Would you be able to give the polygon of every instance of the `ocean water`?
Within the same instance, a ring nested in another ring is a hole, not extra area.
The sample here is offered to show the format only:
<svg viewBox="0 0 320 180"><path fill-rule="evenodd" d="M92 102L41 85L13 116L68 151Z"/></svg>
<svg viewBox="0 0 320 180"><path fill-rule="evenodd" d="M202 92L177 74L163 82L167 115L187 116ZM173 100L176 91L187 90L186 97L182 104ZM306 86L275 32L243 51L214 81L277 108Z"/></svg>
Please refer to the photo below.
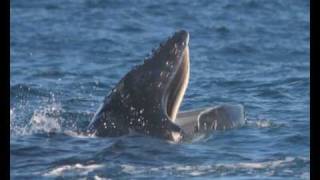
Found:
<svg viewBox="0 0 320 180"><path fill-rule="evenodd" d="M213 0L194 1L190 0L172 1L167 0L155 1L134 0L130 1L102 0L58 0L36 1L12 0L10 10L11 19L10 24L10 70L10 175L12 179L195 179L310 179L310 142L309 111L310 94L309 61L310 55L309 39L309 1L301 0L292 1L282 0ZM135 135L115 138L101 138L81 136L75 132L86 127L109 90L135 65L142 63L143 59L162 41L179 29L184 29L190 32L190 51L191 71L189 85L181 109L183 110L226 103L240 103L245 106L247 122L243 127L230 130L214 132L204 138L188 143L174 143L149 137Z"/></svg>

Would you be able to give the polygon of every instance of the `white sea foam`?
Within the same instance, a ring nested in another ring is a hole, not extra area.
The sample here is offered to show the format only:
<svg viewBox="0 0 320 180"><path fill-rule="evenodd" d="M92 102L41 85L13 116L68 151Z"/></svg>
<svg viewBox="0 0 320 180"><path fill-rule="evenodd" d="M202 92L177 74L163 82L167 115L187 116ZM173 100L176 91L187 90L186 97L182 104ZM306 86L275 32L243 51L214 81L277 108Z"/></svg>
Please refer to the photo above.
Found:
<svg viewBox="0 0 320 180"><path fill-rule="evenodd" d="M308 172L303 173L300 177L302 179L310 179L310 173Z"/></svg>
<svg viewBox="0 0 320 180"><path fill-rule="evenodd" d="M124 165L120 165L122 169L123 172L131 174L135 174L136 172L136 168L132 165L126 164L122 164Z"/></svg>
<svg viewBox="0 0 320 180"><path fill-rule="evenodd" d="M95 175L94 178L96 180L112 180L110 178L98 177L100 176Z"/></svg>
<svg viewBox="0 0 320 180"><path fill-rule="evenodd" d="M247 120L247 124L251 126L254 126L260 128L267 128L271 127L275 125L271 120L262 119L253 121L251 120Z"/></svg>
<svg viewBox="0 0 320 180"><path fill-rule="evenodd" d="M270 127L272 126L272 122L269 120L260 120L256 122L256 125L261 128L265 128Z"/></svg>
<svg viewBox="0 0 320 180"><path fill-rule="evenodd" d="M281 160L277 160L261 162L244 162L232 164L220 164L217 166L221 166L229 168L233 168L250 169L263 169L268 168L273 169L285 166L286 164L291 162L294 161L295 158L291 157L286 157L285 159Z"/></svg>
<svg viewBox="0 0 320 180"><path fill-rule="evenodd" d="M285 159L265 161L259 162L249 162L231 163L199 165L189 165L175 164L167 166L149 167L135 166L128 164L121 165L123 172L130 174L141 174L149 172L157 172L165 170L168 171L172 171L175 173L181 173L186 174L192 176L199 176L205 174L213 173L217 173L223 175L227 175L228 173L232 173L238 170L246 171L248 174L252 174L256 170L265 170L265 175L270 176L274 175L275 171L282 169L281 171L287 174L294 174L294 172L289 169L286 169L286 167L291 165L295 160L297 158L291 157L286 157ZM309 176L305 173L300 176L307 177Z"/></svg>
<svg viewBox="0 0 320 180"><path fill-rule="evenodd" d="M97 164L87 165L83 165L79 163L76 164L72 165L63 165L55 168L51 170L50 171L43 174L45 176L60 176L62 175L76 173L80 175L86 175L91 172L97 169L100 169L105 166ZM97 176L98 177L94 179L103 179Z"/></svg>

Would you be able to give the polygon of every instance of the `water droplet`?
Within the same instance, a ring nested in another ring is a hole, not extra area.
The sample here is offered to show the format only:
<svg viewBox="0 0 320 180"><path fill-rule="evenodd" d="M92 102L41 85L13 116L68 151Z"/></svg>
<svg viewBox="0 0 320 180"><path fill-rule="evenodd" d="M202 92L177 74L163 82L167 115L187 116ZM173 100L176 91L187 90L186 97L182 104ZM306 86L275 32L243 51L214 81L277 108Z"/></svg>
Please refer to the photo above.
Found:
<svg viewBox="0 0 320 180"><path fill-rule="evenodd" d="M97 80L95 80L95 84L98 85L99 85L99 81Z"/></svg>

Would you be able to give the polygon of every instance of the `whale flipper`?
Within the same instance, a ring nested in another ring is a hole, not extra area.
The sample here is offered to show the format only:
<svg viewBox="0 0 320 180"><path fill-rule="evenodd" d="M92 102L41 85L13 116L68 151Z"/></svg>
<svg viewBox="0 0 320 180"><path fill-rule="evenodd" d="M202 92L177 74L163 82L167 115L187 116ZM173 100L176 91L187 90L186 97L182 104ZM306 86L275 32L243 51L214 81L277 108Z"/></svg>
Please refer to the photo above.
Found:
<svg viewBox="0 0 320 180"><path fill-rule="evenodd" d="M223 130L241 126L245 123L245 117L244 108L241 104L233 105L229 104L220 105L191 110L187 111L183 111L179 112L175 123L181 127L187 136L192 136L197 133L202 133L214 130Z"/></svg>

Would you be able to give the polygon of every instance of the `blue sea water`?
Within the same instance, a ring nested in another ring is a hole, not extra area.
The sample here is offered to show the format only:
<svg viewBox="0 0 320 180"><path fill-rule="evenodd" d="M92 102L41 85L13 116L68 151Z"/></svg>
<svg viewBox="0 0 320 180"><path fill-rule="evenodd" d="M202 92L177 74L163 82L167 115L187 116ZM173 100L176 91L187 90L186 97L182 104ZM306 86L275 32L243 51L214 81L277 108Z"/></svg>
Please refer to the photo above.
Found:
<svg viewBox="0 0 320 180"><path fill-rule="evenodd" d="M209 0L197 1L187 0L171 1L167 0L155 1L137 0L127 1L105 0L57 0L37 1L12 0L10 10L10 59L10 175L12 179L195 179L310 179L310 128L309 123L310 81L309 70L310 64L309 1L301 0L290 1L286 0ZM184 29L190 32L190 53L191 71L189 85L181 109L183 110L225 103L241 103L245 106L247 122L244 126L236 129L213 132L209 136L190 143L173 143L149 137L139 136L126 136L115 138L100 138L81 136L75 132L86 127L107 93L133 66L141 63L146 56L166 38L179 29Z"/></svg>

